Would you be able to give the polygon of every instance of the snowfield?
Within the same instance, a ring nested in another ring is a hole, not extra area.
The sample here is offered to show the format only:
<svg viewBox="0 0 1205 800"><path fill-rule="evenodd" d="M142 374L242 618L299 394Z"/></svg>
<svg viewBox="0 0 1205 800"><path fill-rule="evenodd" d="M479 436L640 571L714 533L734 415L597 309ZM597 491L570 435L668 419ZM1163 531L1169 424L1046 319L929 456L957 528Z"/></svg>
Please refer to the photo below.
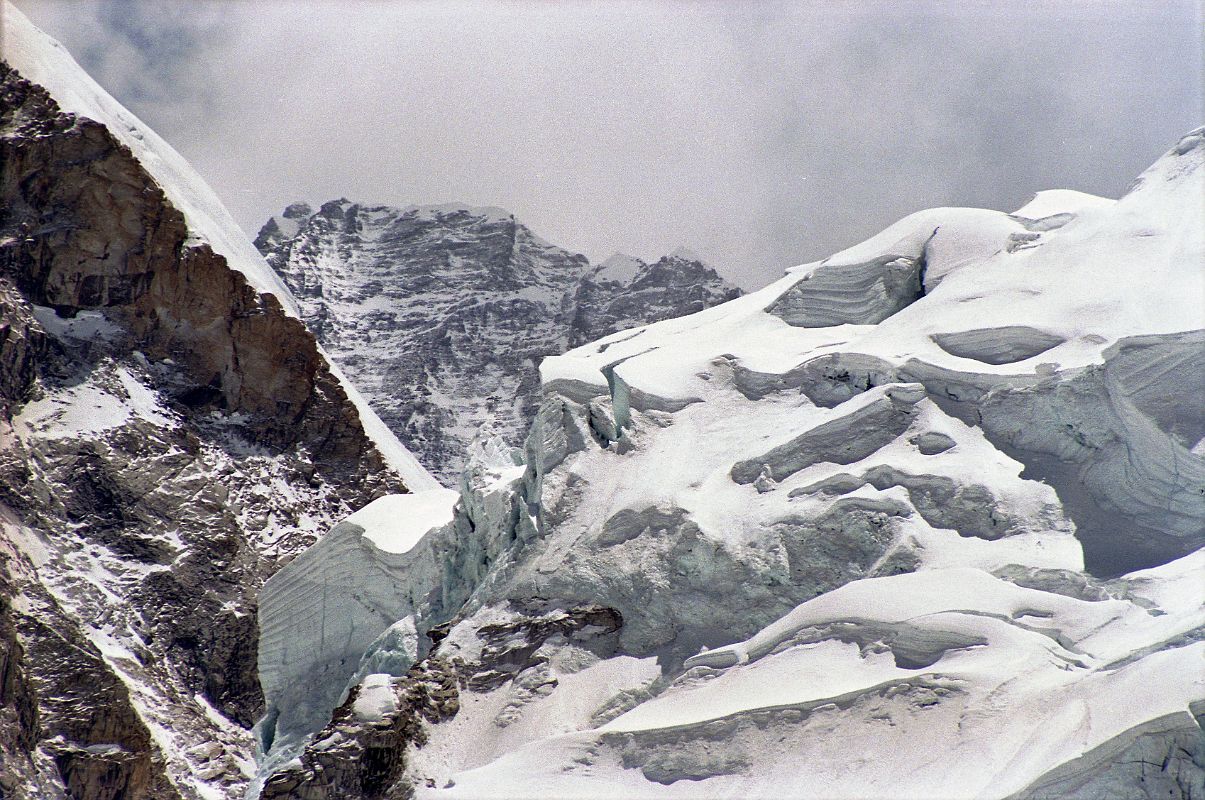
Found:
<svg viewBox="0 0 1205 800"><path fill-rule="evenodd" d="M455 569L433 577L429 590L471 592L460 610L420 603L413 614L424 664L453 664L461 687L452 717L428 716L423 739L405 742L404 778L422 798L747 798L1143 798L1204 796L1200 725L1205 709L1205 462L1202 458L1205 327L1205 133L1190 133L1115 201L1066 190L1043 192L1013 214L980 209L934 209L911 215L873 238L821 262L796 267L766 289L690 316L624 331L542 362L545 400L521 454L499 446L471 461L452 523L468 536L511 542L473 576ZM321 777L319 752L297 757L276 779L310 785ZM319 736L362 737L365 729L334 721ZM466 546L431 532L417 548ZM393 674L399 686L417 678L402 659ZM413 594L412 573L391 584ZM356 697L355 678L334 688Z"/></svg>

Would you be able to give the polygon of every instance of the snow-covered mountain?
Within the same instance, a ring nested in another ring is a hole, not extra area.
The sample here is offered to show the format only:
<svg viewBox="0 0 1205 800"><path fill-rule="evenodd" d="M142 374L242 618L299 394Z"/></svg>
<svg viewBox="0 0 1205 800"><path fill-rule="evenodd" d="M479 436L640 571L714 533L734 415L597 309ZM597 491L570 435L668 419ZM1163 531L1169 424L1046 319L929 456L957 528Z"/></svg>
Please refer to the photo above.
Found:
<svg viewBox="0 0 1205 800"><path fill-rule="evenodd" d="M1196 800L1205 796L1205 307L1205 128L1186 135L1117 201L1066 191L1042 192L1017 212L949 208L925 210L826 260L798 267L764 290L714 306L709 273L682 251L650 265L621 255L597 266L543 242L498 209L294 207L265 231L283 284L184 160L84 75L63 50L4 2L0 125L0 797L18 800L376 800L380 798L1102 798ZM439 354L430 374L399 371L371 386L376 401L421 387L427 409L517 368L496 354L560 352L539 365L538 404L521 450L498 438L472 442L457 490L439 487L334 366L306 324L372 375L375 357L402 345ZM659 313L697 312L588 339Z"/></svg>
<svg viewBox="0 0 1205 800"><path fill-rule="evenodd" d="M471 441L482 430L520 444L540 403L538 365L543 358L628 327L691 313L736 297L741 292L684 249L651 264L621 255L592 268L586 258L543 241L505 210L456 205L391 208L335 200L316 210L298 202L267 222L255 243L298 300L301 317L332 357L364 393L383 420L445 484L455 486Z"/></svg>
<svg viewBox="0 0 1205 800"><path fill-rule="evenodd" d="M256 668L258 590L265 578L341 518L380 495L437 486L329 361L299 319L291 296L196 173L174 151L84 74L64 50L3 2L0 120L0 796L20 800L166 800L239 797L255 768L250 726L264 709Z"/></svg>
<svg viewBox="0 0 1205 800"><path fill-rule="evenodd" d="M582 279L574 295L575 314L570 333L570 344L574 347L620 331L697 312L740 296L740 290L723 281L699 256L684 248L680 248L652 263L618 253L591 270Z"/></svg>
<svg viewBox="0 0 1205 800"><path fill-rule="evenodd" d="M1016 213L946 207L921 212L826 260L797 267L768 288L696 314L618 333L542 362L543 400L521 455L500 444L476 448L460 490L377 500L268 580L261 597L260 673L269 711L261 724L263 798L527 798L853 798L1199 798L1205 790L1205 549L1205 391L1205 128L1187 135L1116 201L1064 191L1042 193ZM317 638L304 620L322 620L332 635Z"/></svg>

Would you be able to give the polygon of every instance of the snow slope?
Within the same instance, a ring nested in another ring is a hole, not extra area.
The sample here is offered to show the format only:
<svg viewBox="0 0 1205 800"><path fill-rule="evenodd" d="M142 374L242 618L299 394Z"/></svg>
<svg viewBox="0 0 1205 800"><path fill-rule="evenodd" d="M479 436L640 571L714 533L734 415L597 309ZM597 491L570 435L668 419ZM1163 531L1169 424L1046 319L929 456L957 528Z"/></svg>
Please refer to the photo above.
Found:
<svg viewBox="0 0 1205 800"><path fill-rule="evenodd" d="M1204 388L1205 128L1187 135L1116 202L1059 192L1012 215L983 209L935 209L911 215L870 240L820 262L801 266L760 291L683 318L628 329L542 362L544 399L522 453L524 472L485 504L480 482L463 485L457 518L476 508L473 526L512 544L494 555L423 664L458 676L458 712L424 713L423 735L397 739L399 779L422 797L983 797L1198 797L1205 788L1201 746L1205 517ZM317 786L334 769L357 774L328 750L308 748L268 786ZM317 738L365 742L366 730L336 718ZM609 696L583 694L586 675Z"/></svg>
<svg viewBox="0 0 1205 800"><path fill-rule="evenodd" d="M592 732L539 742L479 769L455 775L455 786L429 795L474 798L527 796L600 797L602 787L627 797L862 797L921 798L1009 797L1026 790L1035 778L1098 748L1138 738L1134 733L1153 720L1174 721L1190 736L1196 727L1188 708L1205 696L1205 643L1192 640L1205 621L1199 590L1158 606L1117 599L1088 601L1018 586L974 569L950 568L858 581L805 603L746 642L705 653L663 693ZM1199 554L1141 575L1143 580L1163 588L1188 571L1199 577L1204 564Z"/></svg>
<svg viewBox="0 0 1205 800"><path fill-rule="evenodd" d="M1030 797L1195 797L1204 789L1198 741L1205 698L1205 610L1203 417L1205 129L1188 134L1117 202L1062 192L1042 195L1015 215L976 209L936 209L912 215L861 245L793 271L769 288L693 316L624 332L543 362L545 389L609 446L588 446L538 477L546 526L479 606L530 596L611 604L624 615L620 653L686 657L658 683L630 686L626 714L597 716L574 733L555 734L549 706L531 702L529 724L549 731L487 763L463 750L451 757L414 750L413 776L434 778L422 797Z"/></svg>
<svg viewBox="0 0 1205 800"><path fill-rule="evenodd" d="M1154 411L1153 404L1176 406L1201 388L1193 335L1205 323L1205 278L1201 265L1203 198L1199 131L1141 175L1134 190L1114 204L1092 204L1054 229L1017 239L1012 218L994 211L938 209L914 214L866 242L821 262L797 267L779 282L747 297L691 317L626 332L544 362L541 374L546 387L564 387L580 398L618 391L629 405L675 411L706 396L717 358L730 363L738 389L747 395L794 385L826 407L858 390L839 374L864 374L871 385L896 380L918 381L939 398L969 403L992 396L988 411L1025 396L1033 414L1051 414L1037 402L1064 381L1105 383L1107 409L1076 409L1069 442L1054 430L1054 420L1023 430L1003 419L985 421L1016 447L1038 450L1068 462L1082 458L1086 447L1109 451L1112 436L1131 440L1135 450L1101 455L1111 464L1081 478L1094 498L1133 516L1145 528L1193 538L1200 534L1201 500L1193 488L1202 478L1200 460L1189 455L1204 434L1190 409ZM1162 363L1129 366L1140 343L1127 337L1179 336ZM1152 493L1173 498L1168 514L1156 512ZM909 272L913 285L903 286L891 276ZM772 445L786 445L791 437L786 428ZM835 307L850 315L848 320L831 320ZM1157 430L1136 434L1151 419ZM809 386L815 377L826 377L825 386ZM1113 354L1115 368L1100 370ZM1143 389L1157 375L1162 385ZM1160 464L1175 462L1170 475Z"/></svg>

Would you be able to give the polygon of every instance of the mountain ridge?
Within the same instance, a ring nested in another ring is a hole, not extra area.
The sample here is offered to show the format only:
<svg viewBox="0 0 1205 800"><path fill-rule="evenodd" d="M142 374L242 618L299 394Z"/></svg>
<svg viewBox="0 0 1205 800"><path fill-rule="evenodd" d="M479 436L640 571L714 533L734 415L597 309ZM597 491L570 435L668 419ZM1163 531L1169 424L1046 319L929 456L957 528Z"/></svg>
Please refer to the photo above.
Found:
<svg viewBox="0 0 1205 800"><path fill-rule="evenodd" d="M625 280L613 280L584 257L546 242L504 209L454 203L403 207L358 204L341 197L317 208L295 202L265 224L254 242L297 299L302 318L333 357L367 395L382 418L446 485L456 485L470 443L480 434L501 436L517 447L539 404L537 365L541 359L622 328L690 313L739 295L741 291L721 279L712 267L681 256L668 256L650 264L633 258L626 262L632 274ZM396 385L408 386L406 394L393 391Z"/></svg>
<svg viewBox="0 0 1205 800"><path fill-rule="evenodd" d="M5 42L0 74L0 409L0 625L4 712L0 720L0 793L17 798L205 798L242 791L254 771L250 726L264 708L256 668L258 590L264 579L338 519L378 496L437 485L379 421L297 318L292 298L204 183L179 155L96 85L60 47L6 2L0 7Z"/></svg>
<svg viewBox="0 0 1205 800"><path fill-rule="evenodd" d="M468 465L459 494L413 543L414 570L373 554L373 570L342 585L344 594L390 597L396 622L352 612L340 621L366 647L338 652L342 669L323 673L325 697L344 700L315 731L316 688L299 704L287 694L313 667L286 654L282 632L267 634L260 650L270 677L283 657L293 679L264 689L281 704L272 724L281 736L260 770L264 799L352 794L363 781L413 791L418 798L779 796L785 791L836 797L1195 798L1205 789L1201 729L1205 713L1205 599L1200 590L1204 537L1203 381L1204 128L1186 135L1117 201L1056 192L1013 213L949 207L918 212L828 259L798 266L763 290L693 314L619 332L542 361L543 400L522 451L481 447ZM353 543L416 533L379 519L316 544L307 561L281 570L264 588L265 630L346 599L297 598L315 567L344 573ZM455 613L441 599L469 597Z"/></svg>
<svg viewBox="0 0 1205 800"><path fill-rule="evenodd" d="M296 243L295 299L180 156L100 90L59 47L4 1L5 61L0 67L0 741L0 795L13 800L444 800L559 796L710 800L713 796L980 797L989 800L1195 800L1205 796L1205 594L1205 412L1205 224L1205 127L1183 136L1116 201L1067 190L1043 192L1018 210L928 208L825 260L799 265L762 290L712 305L725 288L694 295L706 268L687 253L595 264L540 239L500 208L358 206L345 200L283 214L275 234ZM456 489L440 488L369 407L332 353L377 370L372 402L422 389L430 426L470 440ZM485 421L506 408L522 443L454 424L467 396ZM412 363L378 368L397 343L414 343ZM301 318L319 308L327 350Z"/></svg>

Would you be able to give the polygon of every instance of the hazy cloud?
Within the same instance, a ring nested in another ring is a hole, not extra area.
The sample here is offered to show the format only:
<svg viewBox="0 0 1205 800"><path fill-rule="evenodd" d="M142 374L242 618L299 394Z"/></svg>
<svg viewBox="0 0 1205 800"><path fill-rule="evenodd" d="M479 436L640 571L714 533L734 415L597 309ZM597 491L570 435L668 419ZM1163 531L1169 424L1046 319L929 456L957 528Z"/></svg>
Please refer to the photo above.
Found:
<svg viewBox="0 0 1205 800"><path fill-rule="evenodd" d="M555 4L535 3L168 3L26 0L17 5L66 45L101 83L167 138L204 174L250 234L288 202L340 197L400 205L454 200L507 207L548 240L602 259L617 249L649 258L686 244L748 287L866 237L908 212L933 205L977 205L1012 210L1037 189L1066 187L1113 196L1202 117L1202 7L1196 2L684 3Z"/></svg>

